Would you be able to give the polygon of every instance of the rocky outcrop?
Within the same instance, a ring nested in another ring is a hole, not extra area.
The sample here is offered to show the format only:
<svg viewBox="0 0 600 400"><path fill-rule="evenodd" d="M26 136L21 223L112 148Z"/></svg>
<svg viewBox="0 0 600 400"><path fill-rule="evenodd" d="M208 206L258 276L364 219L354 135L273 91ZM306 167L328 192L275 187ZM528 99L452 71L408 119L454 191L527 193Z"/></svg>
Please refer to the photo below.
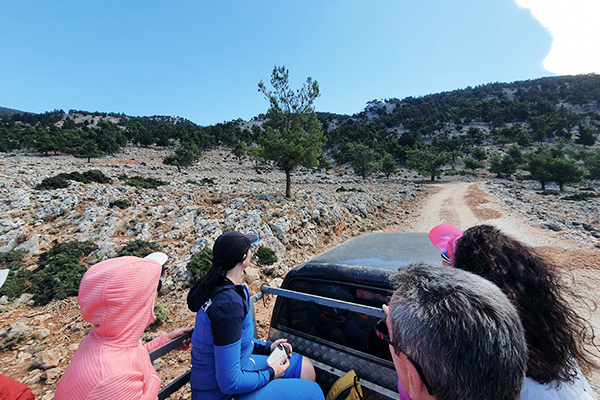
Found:
<svg viewBox="0 0 600 400"><path fill-rule="evenodd" d="M567 199L572 194L560 193L553 184L547 184L547 190L541 191L538 183L531 183L525 184L503 180L493 179L488 181L488 189L490 193L511 207L513 211L529 217L528 224L559 233L561 237L579 245L590 247L599 243L600 233L600 197L593 198L583 201L576 201ZM582 188L592 187L594 182L584 182L578 185ZM583 191L575 189L574 194Z"/></svg>

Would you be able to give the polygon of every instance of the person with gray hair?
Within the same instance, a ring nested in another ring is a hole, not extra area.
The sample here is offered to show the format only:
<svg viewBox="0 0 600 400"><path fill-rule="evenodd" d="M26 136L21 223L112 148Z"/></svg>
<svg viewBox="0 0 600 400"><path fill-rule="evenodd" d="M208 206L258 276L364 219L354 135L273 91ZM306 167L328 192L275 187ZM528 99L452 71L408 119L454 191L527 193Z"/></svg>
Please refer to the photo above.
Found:
<svg viewBox="0 0 600 400"><path fill-rule="evenodd" d="M400 398L450 400L518 400L524 379L528 355L523 328L518 314L508 299L496 285L476 275L453 268L418 263L399 270L394 278L399 284L388 306L382 306L387 318L381 320L375 328L378 336L388 343L399 380Z"/></svg>

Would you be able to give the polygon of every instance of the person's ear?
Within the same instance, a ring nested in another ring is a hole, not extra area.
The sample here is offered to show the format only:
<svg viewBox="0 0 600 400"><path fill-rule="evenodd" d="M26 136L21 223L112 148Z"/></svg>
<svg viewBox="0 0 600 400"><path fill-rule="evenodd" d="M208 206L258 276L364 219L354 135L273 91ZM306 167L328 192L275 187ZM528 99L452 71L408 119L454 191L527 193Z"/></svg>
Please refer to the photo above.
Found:
<svg viewBox="0 0 600 400"><path fill-rule="evenodd" d="M408 384L405 388L407 392L412 399L416 399L431 398L428 393L426 388L417 370L412 362L407 358L405 354L402 354L402 361L404 369L406 372L406 376L408 379Z"/></svg>
<svg viewBox="0 0 600 400"><path fill-rule="evenodd" d="M245 267L249 266L250 262L250 258L248 256L249 253L247 252L243 257L241 263L244 264Z"/></svg>

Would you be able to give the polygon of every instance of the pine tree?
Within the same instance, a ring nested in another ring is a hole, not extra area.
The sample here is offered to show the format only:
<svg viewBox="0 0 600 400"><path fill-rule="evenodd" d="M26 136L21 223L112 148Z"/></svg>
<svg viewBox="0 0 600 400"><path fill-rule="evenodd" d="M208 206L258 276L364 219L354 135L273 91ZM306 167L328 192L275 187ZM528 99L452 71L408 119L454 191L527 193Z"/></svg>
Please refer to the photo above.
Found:
<svg viewBox="0 0 600 400"><path fill-rule="evenodd" d="M264 94L270 105L267 115L267 120L263 125L266 129L259 135L257 153L261 158L272 161L283 170L286 176L286 197L291 199L291 171L300 166L311 167L318 165L318 158L322 153L324 139L320 123L316 116L313 105L314 100L320 95L318 83L309 77L301 89L295 90L289 89L289 71L283 66L279 67L275 66L273 70L270 82L275 91L269 91L262 81L258 84L260 92Z"/></svg>

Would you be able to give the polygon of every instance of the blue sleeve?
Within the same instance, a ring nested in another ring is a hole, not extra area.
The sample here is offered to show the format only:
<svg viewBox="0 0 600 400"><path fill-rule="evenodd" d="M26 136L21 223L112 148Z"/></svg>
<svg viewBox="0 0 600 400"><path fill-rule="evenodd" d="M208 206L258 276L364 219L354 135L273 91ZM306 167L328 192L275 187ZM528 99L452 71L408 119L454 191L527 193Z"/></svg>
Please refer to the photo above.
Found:
<svg viewBox="0 0 600 400"><path fill-rule="evenodd" d="M241 369L240 361L241 347L241 339L234 343L224 346L214 346L216 378L220 391L226 394L234 394L247 393L262 387L269 383L273 375L272 367L266 370L254 371L245 371Z"/></svg>
<svg viewBox="0 0 600 400"><path fill-rule="evenodd" d="M228 345L240 340L242 332L242 325L244 317L244 310L242 301L235 301L227 300L212 305L207 312L209 318L211 323L211 328L214 346L223 346Z"/></svg>
<svg viewBox="0 0 600 400"><path fill-rule="evenodd" d="M268 355L270 355L271 351L271 346L273 342L269 341L265 342L259 340L255 338L252 339L252 340L254 344L253 354Z"/></svg>

